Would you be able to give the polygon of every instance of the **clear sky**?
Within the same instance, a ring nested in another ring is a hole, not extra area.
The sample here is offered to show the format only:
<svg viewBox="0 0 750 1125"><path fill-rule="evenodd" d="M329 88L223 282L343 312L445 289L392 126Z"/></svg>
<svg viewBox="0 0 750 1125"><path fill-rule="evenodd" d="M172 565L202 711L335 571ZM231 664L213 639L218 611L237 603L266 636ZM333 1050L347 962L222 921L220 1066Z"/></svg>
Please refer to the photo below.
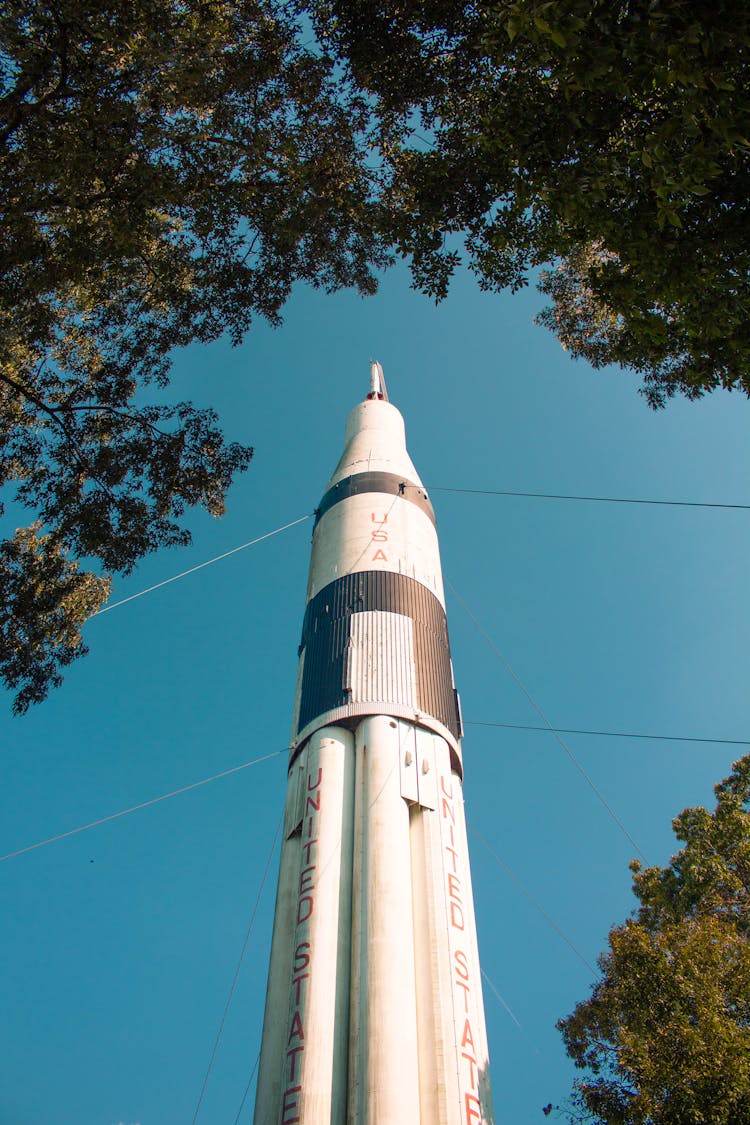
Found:
<svg viewBox="0 0 750 1125"><path fill-rule="evenodd" d="M440 307L410 291L404 270L387 275L376 299L297 291L279 331L258 325L241 348L200 347L178 356L170 395L216 406L228 436L254 444L257 457L230 494L225 518L192 517L193 547L160 553L115 587L113 598L126 596L313 511L340 453L345 415L367 390L369 359L382 361L392 400L406 416L408 447L436 508L445 575L555 726L731 739L750 738L747 683L750 511L571 502L444 493L437 488L496 489L731 503L750 503L750 405L738 395L718 394L693 405L677 400L655 415L637 394L634 376L571 362L551 335L530 323L542 300L533 290L514 297L483 295L464 273ZM1 864L0 1125L190 1125L281 812L286 784L283 752L262 764ZM0 855L287 747L312 525L310 521L99 617L86 628L91 654L68 670L63 688L23 719L0 714ZM474 724L541 722L522 692L449 588L448 619L465 724L466 797L482 967L514 1018L484 986L497 1121L525 1125L544 1121L542 1105L564 1101L574 1075L553 1024L589 992L593 964L611 927L633 908L628 867L634 848L551 734ZM712 788L743 750L738 746L570 735L566 743L650 862L664 863L676 848L670 819L688 804L713 804ZM254 1085L237 1117L259 1047L278 855L274 856L198 1118L199 1125L251 1121Z"/></svg>

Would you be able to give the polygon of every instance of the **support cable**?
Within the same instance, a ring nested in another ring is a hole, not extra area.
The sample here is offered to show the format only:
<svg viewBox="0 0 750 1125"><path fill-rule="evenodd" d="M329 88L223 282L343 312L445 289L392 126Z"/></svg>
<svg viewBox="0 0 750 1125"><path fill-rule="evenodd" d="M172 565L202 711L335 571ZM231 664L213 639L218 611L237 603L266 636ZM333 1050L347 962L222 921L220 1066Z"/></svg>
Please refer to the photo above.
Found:
<svg viewBox="0 0 750 1125"><path fill-rule="evenodd" d="M437 486L429 486L430 492L493 496L607 503L734 510L750 510L750 504L665 500L657 499L610 497L567 494L550 494L538 492L506 490L475 489ZM305 515L278 528L125 598L104 607L91 616L99 616L193 573L276 535L313 517L315 512Z"/></svg>
<svg viewBox="0 0 750 1125"><path fill-rule="evenodd" d="M105 816L72 829L0 856L0 863L37 849L54 843L185 793L288 752L288 747L244 763L138 804ZM537 725L473 720L465 720L465 725L499 729L520 730L560 734L577 734L601 737L740 746L750 746L750 739L728 739L693 736L681 736L636 732L624 732L578 728L565 728Z"/></svg>
<svg viewBox="0 0 750 1125"><path fill-rule="evenodd" d="M538 492L505 490L498 490L426 486L429 492L437 492L478 495L544 499L553 500L595 502L602 503L683 507L713 509L750 510L750 504L686 501L656 499L611 497L567 494L550 494Z"/></svg>
<svg viewBox="0 0 750 1125"><path fill-rule="evenodd" d="M522 1029L522 1025L491 979L484 969L480 967L480 973L501 1005L519 1029Z"/></svg>
<svg viewBox="0 0 750 1125"><path fill-rule="evenodd" d="M272 537L311 518L314 513L309 513L301 517L204 562L190 568L178 574L157 583L143 590L104 607L97 612L93 617L99 616L182 578Z"/></svg>
<svg viewBox="0 0 750 1125"><path fill-rule="evenodd" d="M287 747L220 772L213 775L127 808L102 817L88 823L0 856L0 862L6 861L45 846L55 843L111 821L141 810L203 786L220 779L234 774L288 752Z"/></svg>
<svg viewBox="0 0 750 1125"><path fill-rule="evenodd" d="M243 1094L233 1125L239 1125L240 1118L259 1063L260 1053L260 1049L256 1056L255 1062Z"/></svg>
<svg viewBox="0 0 750 1125"><path fill-rule="evenodd" d="M644 862L648 864L646 857L622 821L558 732L553 726L540 706L524 683L478 620L468 605L458 593L452 583L446 578L446 583L456 598L497 657L512 677L531 705L543 721L566 755L590 787L610 816Z"/></svg>
<svg viewBox="0 0 750 1125"><path fill-rule="evenodd" d="M276 828L271 849L268 856L239 957L225 1004L200 1092L193 1116L191 1125L195 1125L205 1093L223 1032L226 1019L234 994L262 895L276 848L284 818L283 810Z"/></svg>
<svg viewBox="0 0 750 1125"><path fill-rule="evenodd" d="M744 746L750 746L750 739L729 739L689 736L681 736L636 732L625 732L576 728L565 728L526 724L483 721L473 720L464 720L466 726L473 726L504 729L535 731L554 733L577 734L615 738L710 744Z"/></svg>
<svg viewBox="0 0 750 1125"><path fill-rule="evenodd" d="M528 900L545 919L558 935L593 975L597 980L599 975L594 967L561 928L527 889L508 864L504 862L478 830L469 822L469 828L472 833L476 837L498 865L512 880Z"/></svg>
<svg viewBox="0 0 750 1125"><path fill-rule="evenodd" d="M485 969L480 966L480 974L497 1000L513 1021L532 1048L535 1054L540 1055L540 1050L534 1041L520 1022L491 979Z"/></svg>

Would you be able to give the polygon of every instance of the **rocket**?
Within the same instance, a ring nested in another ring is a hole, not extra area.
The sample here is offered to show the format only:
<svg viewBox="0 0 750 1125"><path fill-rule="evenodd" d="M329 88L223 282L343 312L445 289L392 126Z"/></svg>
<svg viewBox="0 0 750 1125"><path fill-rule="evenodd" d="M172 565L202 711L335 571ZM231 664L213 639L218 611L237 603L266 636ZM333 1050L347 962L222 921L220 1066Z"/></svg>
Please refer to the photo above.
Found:
<svg viewBox="0 0 750 1125"><path fill-rule="evenodd" d="M435 516L429 497L407 453L403 417L388 399L381 366L372 363L369 394L348 414L342 456L326 487L316 513L294 709L282 845L255 1108L254 1125L489 1125L493 1122L486 1033L462 791L461 711L452 671Z"/></svg>

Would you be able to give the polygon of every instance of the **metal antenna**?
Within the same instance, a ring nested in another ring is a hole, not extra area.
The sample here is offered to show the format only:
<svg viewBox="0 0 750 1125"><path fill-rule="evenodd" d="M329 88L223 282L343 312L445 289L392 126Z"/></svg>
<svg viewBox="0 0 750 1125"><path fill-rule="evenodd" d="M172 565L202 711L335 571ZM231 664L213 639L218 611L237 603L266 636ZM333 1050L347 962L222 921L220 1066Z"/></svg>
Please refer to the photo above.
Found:
<svg viewBox="0 0 750 1125"><path fill-rule="evenodd" d="M382 366L378 361L372 361L370 368L370 397L379 398L385 401L389 401Z"/></svg>

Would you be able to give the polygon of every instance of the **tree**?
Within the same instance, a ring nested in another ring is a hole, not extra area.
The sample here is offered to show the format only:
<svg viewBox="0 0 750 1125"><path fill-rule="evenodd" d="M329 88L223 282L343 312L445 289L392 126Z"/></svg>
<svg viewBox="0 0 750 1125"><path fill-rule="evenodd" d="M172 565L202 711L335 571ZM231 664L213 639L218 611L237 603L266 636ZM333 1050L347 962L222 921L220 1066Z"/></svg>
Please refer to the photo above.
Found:
<svg viewBox="0 0 750 1125"><path fill-rule="evenodd" d="M547 265L540 287L554 302L539 318L575 354L598 366L613 362L640 372L652 407L679 391L692 399L719 386L750 392L750 99L746 77L750 45L750 7L725 0L707 4L694 0L424 0L395 5L378 0L318 0L320 32L346 57L358 82L376 100L384 121L400 120L406 140L391 131L384 146L392 173L394 236L403 255L412 258L415 284L441 297L459 257L452 234L464 234L471 266L486 289L523 286L531 269Z"/></svg>
<svg viewBox="0 0 750 1125"><path fill-rule="evenodd" d="M183 402L163 404L173 348L227 334L238 343L255 315L277 324L281 308L298 279L329 290L352 285L367 294L375 289L374 271L389 260L378 229L366 134L370 111L365 99L336 77L333 60L305 48L294 13L272 0L7 0L0 18L0 238L4 267L0 285L0 481L14 521L25 508L32 513L32 525L0 540L0 574L4 603L0 619L0 673L16 693L14 709L22 712L60 680L60 669L84 651L79 628L108 595L107 573L128 573L149 550L190 540L180 518L194 504L220 515L232 476L248 467L253 450L224 440L213 412Z"/></svg>
<svg viewBox="0 0 750 1125"><path fill-rule="evenodd" d="M602 977L586 1000L558 1024L570 1057L589 1074L576 1083L573 1100L575 1119L610 1125L746 1125L750 1120L750 778L750 755L735 763L731 775L714 788L718 803L713 814L701 807L685 809L673 822L674 832L684 845L667 866L642 869L637 862L631 865L640 906L635 917L610 931L608 951L599 960Z"/></svg>
<svg viewBox="0 0 750 1125"><path fill-rule="evenodd" d="M460 257L452 235L461 235L480 284L490 290L525 285L530 270L547 265L540 285L554 303L541 316L573 354L636 368L652 406L678 391L693 398L720 385L750 391L749 103L745 74L750 46L750 7L719 0L710 6L690 0L410 0L408 4L335 0L7 0L0 15L0 251L0 484L15 521L23 508L31 526L0 539L0 573L7 601L0 622L0 674L17 693L17 711L42 698L65 664L83 650L79 627L107 594L102 573L128 573L149 550L185 542L184 509L197 504L219 514L229 483L250 461L251 449L224 440L212 411L161 398L174 348L227 335L237 344L256 315L275 323L296 281L373 293L376 274L397 252L411 261L415 284L439 299ZM39 567L53 580L58 600L38 596Z"/></svg>

